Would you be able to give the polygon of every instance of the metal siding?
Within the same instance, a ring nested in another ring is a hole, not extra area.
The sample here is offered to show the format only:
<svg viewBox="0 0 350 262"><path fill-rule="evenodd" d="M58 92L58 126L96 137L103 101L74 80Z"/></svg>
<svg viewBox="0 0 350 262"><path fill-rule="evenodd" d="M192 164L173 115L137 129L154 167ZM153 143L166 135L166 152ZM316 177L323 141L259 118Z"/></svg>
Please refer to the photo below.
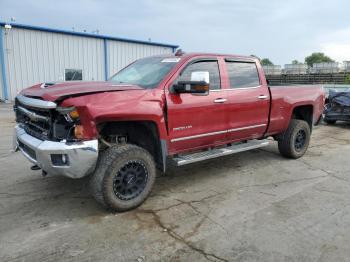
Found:
<svg viewBox="0 0 350 262"><path fill-rule="evenodd" d="M0 67L0 100L5 100L5 95L3 94L3 90L4 86L3 88L2 71ZM1 64L0 66L1 68Z"/></svg>
<svg viewBox="0 0 350 262"><path fill-rule="evenodd" d="M108 75L109 77L121 69L135 60L141 58L154 55L163 54L169 54L173 53L173 48L169 47L159 46L153 46L144 44L121 42L122 41L107 40L107 49L108 51L107 55Z"/></svg>
<svg viewBox="0 0 350 262"><path fill-rule="evenodd" d="M6 69L2 67L5 67L4 54L4 49L3 51L4 45L4 29L1 25L0 28L0 100L5 100L5 96L4 91L5 93L4 86L4 80L2 72L6 70Z"/></svg>
<svg viewBox="0 0 350 262"><path fill-rule="evenodd" d="M173 53L173 47L169 46L156 46L154 42L150 44L146 43L129 42L110 39L96 38L91 37L28 29L12 27L4 36L3 40L4 46L4 52L5 68L8 86L9 99L13 100L17 93L23 89L40 82L59 81L64 81L64 69L83 69L83 80L104 80L106 71L108 77L121 69L136 59L153 55ZM106 40L106 46L103 45Z"/></svg>
<svg viewBox="0 0 350 262"><path fill-rule="evenodd" d="M104 74L103 39L92 38L80 36L69 35L32 30L22 29L13 27L4 37L5 60L9 89L9 97L12 101L17 93L23 89L39 82L55 81L64 80L64 69L83 69L83 80L104 80Z"/></svg>

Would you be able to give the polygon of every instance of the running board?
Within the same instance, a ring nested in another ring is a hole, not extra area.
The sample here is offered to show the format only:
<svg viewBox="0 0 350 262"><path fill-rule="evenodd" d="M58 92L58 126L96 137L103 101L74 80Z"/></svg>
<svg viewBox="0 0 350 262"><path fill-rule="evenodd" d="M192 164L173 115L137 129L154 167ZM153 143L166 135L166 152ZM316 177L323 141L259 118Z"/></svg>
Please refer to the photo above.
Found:
<svg viewBox="0 0 350 262"><path fill-rule="evenodd" d="M173 158L172 157L172 162L177 166L182 166L188 164L219 157L250 150L260 148L268 145L269 141L266 139L262 140L250 140L244 143L235 144L227 147L215 148L210 150L199 152L189 154L185 154L179 155Z"/></svg>

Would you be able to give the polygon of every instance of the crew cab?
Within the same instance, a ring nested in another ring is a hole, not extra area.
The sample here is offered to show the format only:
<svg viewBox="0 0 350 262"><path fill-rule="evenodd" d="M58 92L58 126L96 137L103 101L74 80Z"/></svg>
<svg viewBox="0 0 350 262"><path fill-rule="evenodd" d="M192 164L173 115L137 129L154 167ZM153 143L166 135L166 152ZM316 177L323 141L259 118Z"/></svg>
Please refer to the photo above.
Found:
<svg viewBox="0 0 350 262"><path fill-rule="evenodd" d="M123 211L137 207L147 198L155 181L157 168L165 173L170 164L178 166L262 147L268 145L268 136L277 140L280 153L286 157L294 159L301 157L307 151L313 126L320 120L324 105L324 92L322 86L281 86L269 87L259 59L249 56L206 54L202 53L178 54L148 57L135 61L104 82L62 82L42 83L23 90L16 98L14 108L16 113L15 146L34 164L32 169L42 169L43 174L63 175L72 178L90 177L91 191L96 200L109 209Z"/></svg>

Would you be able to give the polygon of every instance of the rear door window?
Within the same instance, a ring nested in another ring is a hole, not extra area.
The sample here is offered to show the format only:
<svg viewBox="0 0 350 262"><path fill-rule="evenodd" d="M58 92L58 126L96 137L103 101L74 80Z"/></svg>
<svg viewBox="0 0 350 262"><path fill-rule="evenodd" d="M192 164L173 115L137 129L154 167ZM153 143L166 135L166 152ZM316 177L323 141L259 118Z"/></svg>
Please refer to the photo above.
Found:
<svg viewBox="0 0 350 262"><path fill-rule="evenodd" d="M234 62L228 61L226 62L228 74L230 82L230 87L233 88L243 88L256 87L260 85L259 75L256 66L257 65L253 62Z"/></svg>

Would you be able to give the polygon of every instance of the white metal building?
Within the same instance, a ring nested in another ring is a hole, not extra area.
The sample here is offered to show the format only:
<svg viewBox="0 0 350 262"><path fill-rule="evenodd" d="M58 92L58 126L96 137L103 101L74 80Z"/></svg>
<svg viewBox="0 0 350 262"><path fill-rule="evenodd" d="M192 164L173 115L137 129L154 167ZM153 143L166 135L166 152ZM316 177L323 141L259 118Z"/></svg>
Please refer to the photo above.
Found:
<svg viewBox="0 0 350 262"><path fill-rule="evenodd" d="M280 75L282 71L281 66L279 65L263 65L263 68L266 75Z"/></svg>
<svg viewBox="0 0 350 262"><path fill-rule="evenodd" d="M314 73L338 73L340 70L340 63L336 62L323 62L321 63L315 63L312 65L311 72Z"/></svg>
<svg viewBox="0 0 350 262"><path fill-rule="evenodd" d="M159 54L173 53L178 46L174 45L121 38L109 36L61 30L18 24L13 24L9 25L0 21L0 100L13 100L17 93L23 89L37 83L52 81L85 80L104 80L128 64L136 59L148 56Z"/></svg>
<svg viewBox="0 0 350 262"><path fill-rule="evenodd" d="M307 74L308 72L308 65L306 64L300 63L302 64L285 64L284 67L284 74Z"/></svg>
<svg viewBox="0 0 350 262"><path fill-rule="evenodd" d="M350 72L350 61L343 61L342 70L345 72Z"/></svg>

